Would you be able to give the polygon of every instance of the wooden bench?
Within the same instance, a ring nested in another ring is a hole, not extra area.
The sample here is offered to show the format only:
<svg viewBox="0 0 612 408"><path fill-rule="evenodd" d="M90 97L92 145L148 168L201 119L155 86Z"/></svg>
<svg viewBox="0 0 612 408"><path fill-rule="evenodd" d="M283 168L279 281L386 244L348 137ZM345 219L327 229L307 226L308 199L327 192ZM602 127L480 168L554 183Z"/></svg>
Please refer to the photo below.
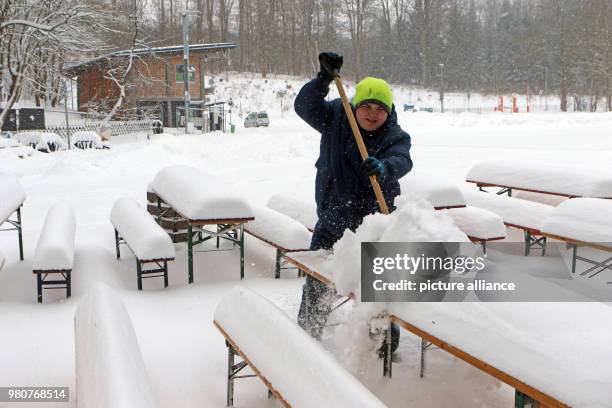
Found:
<svg viewBox="0 0 612 408"><path fill-rule="evenodd" d="M24 260L23 247L21 209L25 200L26 196L25 192L22 187L17 178L9 175L0 174L0 225L7 223L13 227L0 229L0 231L17 231L18 235L18 239L20 260ZM15 219L9 218L15 213Z"/></svg>
<svg viewBox="0 0 612 408"><path fill-rule="evenodd" d="M612 199L612 171L603 169L581 168L552 165L538 162L494 161L486 161L474 165L467 173L466 182L475 183L480 190L486 187L499 187L497 194L507 194L511 196L513 190L518 190L573 198L578 197L591 197Z"/></svg>
<svg viewBox="0 0 612 408"><path fill-rule="evenodd" d="M274 210L264 207L253 207L255 219L249 222L245 225L245 232L254 237L270 245L276 249L275 278L279 280L281 270L286 269L297 269L292 267L286 267L284 257L286 253L292 252L309 251L312 237L312 233L303 225L291 218Z"/></svg>
<svg viewBox="0 0 612 408"><path fill-rule="evenodd" d="M78 407L148 408L153 408L160 405L155 403L153 389L150 384L140 348L130 317L123 302L117 293L104 284L97 283L84 297L79 303L74 316L74 329L76 385L76 395L71 395L72 400L78 400Z"/></svg>
<svg viewBox="0 0 612 408"><path fill-rule="evenodd" d="M419 303L418 307L401 303L389 303L389 323L395 323L421 338L421 378L423 374L425 365L425 350L432 344L452 354L462 360L491 375L515 389L515 407L534 406L538 403L547 407L568 407L569 405L533 386L516 375L511 375L501 367L496 367L485 360L474 356L455 344L448 338L442 338L431 333L411 321L411 317L407 317L401 310L402 305L407 305L406 310L411 311L411 315L419 317L420 321L429 323L432 328L438 327L442 322L427 315L423 310L439 310L439 304ZM306 273L330 287L334 287L333 280L334 270L328 257L329 251L314 251L288 254L286 259ZM392 344L389 340L383 361L383 375L391 377L392 373L392 362L390 350ZM489 351L499 351L505 348L501 337ZM534 310L530 309L518 321L531 321L530 313ZM530 348L520 350L525 356L525 361L529 361ZM461 307L475 305L480 308L481 303L461 303ZM478 345L483 339L472 337L474 345ZM608 306L602 305L597 307L607 313ZM390 325L385 332L385 337L390 338ZM568 381L573 381L570 375L564 376L560 375ZM454 310L455 306L448 303L449 310ZM543 316L544 321L550 321L550 316ZM511 309L513 304L507 304L506 308ZM486 328L486 321L482 321L482 326ZM559 333L550 333L554 338ZM349 294L348 298L354 298L353 294ZM606 330L602 327L601 332ZM486 336L486 332L481 335Z"/></svg>
<svg viewBox="0 0 612 408"><path fill-rule="evenodd" d="M187 223L188 283L193 283L193 253L198 251L193 247L216 237L218 250L219 238L232 242L233 246L238 246L240 251L240 279L244 278L244 224L255 219L249 204L235 192L212 176L192 167L179 165L164 168L158 172L151 186L158 199L158 224L167 212L171 210L176 214L177 218ZM206 226L216 226L216 231L210 230ZM162 204L166 206L165 211Z"/></svg>
<svg viewBox="0 0 612 408"><path fill-rule="evenodd" d="M484 253L486 253L486 243L492 241L504 239L506 235L506 230L502 219L495 213L477 207L469 206L462 208L452 208L447 210L449 215L451 216L460 230L464 232L472 242L477 242L481 244Z"/></svg>
<svg viewBox="0 0 612 408"><path fill-rule="evenodd" d="M257 376L261 379L273 396L285 407L312 407L328 408L336 407L367 408L384 407L385 405L335 360L332 355L306 333L280 309L262 296L245 288L237 287L220 302L215 312L214 323L225 339L228 350L227 397L227 406L233 406L234 398L234 381L238 378ZM247 366L256 374L253 375L239 375ZM236 363L236 356L243 360Z"/></svg>
<svg viewBox="0 0 612 408"><path fill-rule="evenodd" d="M59 201L49 209L40 235L33 262L33 272L37 277L37 301L42 304L42 295L43 289L66 289L67 298L71 296L71 274L74 262L74 253L76 222L74 210L65 202Z"/></svg>
<svg viewBox="0 0 612 408"><path fill-rule="evenodd" d="M544 236L566 242L568 246L572 247L572 273L576 273L576 266L578 260L594 265L580 273L581 277L588 274L590 279L607 269L612 269L612 256L602 261L597 260L578 255L578 247L587 247L606 252L612 252L612 201L593 198L577 198L563 202L552 211L550 215L543 221L542 232Z"/></svg>
<svg viewBox="0 0 612 408"><path fill-rule="evenodd" d="M154 220L147 211L141 208L133 199L125 197L116 201L111 211L110 220L115 230L116 259L120 259L120 243L128 246L134 254L136 258L138 290L142 290L142 278L163 277L164 287L168 287L168 262L174 260L175 255L174 247L168 235ZM146 269L146 264L154 264L153 268Z"/></svg>
<svg viewBox="0 0 612 408"><path fill-rule="evenodd" d="M506 226L519 229L524 232L525 252L525 256L529 255L532 249L540 249L542 257L545 255L546 243L546 238L542 233L541 228L543 220L549 216L553 211L554 207L544 204L479 191L469 190L465 189L464 194L469 205L487 210L499 215Z"/></svg>

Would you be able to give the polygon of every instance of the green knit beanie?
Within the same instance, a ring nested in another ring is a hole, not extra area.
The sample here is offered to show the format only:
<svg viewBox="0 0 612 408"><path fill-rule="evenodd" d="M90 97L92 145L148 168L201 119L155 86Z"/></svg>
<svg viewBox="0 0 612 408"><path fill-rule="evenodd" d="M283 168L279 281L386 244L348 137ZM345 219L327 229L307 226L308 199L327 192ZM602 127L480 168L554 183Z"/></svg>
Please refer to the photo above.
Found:
<svg viewBox="0 0 612 408"><path fill-rule="evenodd" d="M376 103L386 108L388 113L392 111L393 99L392 92L387 82L382 79L371 77L366 77L356 85L356 91L351 104L356 108L363 104L370 102Z"/></svg>

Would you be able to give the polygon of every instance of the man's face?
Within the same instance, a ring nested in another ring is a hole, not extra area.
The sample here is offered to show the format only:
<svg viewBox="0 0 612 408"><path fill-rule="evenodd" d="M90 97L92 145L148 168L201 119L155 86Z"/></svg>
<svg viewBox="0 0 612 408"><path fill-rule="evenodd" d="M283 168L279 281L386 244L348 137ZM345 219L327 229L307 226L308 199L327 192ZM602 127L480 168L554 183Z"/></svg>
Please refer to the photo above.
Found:
<svg viewBox="0 0 612 408"><path fill-rule="evenodd" d="M378 104L374 103L366 103L356 108L356 119L358 123L361 127L367 131L373 131L379 128L386 120L388 116L387 111L383 107Z"/></svg>

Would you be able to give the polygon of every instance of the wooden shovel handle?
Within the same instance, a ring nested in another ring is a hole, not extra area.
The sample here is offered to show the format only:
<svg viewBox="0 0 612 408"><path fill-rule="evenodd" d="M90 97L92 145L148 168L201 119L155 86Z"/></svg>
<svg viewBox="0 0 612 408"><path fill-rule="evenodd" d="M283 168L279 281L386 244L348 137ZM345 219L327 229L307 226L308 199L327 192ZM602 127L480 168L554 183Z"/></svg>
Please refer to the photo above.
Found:
<svg viewBox="0 0 612 408"><path fill-rule="evenodd" d="M355 118L341 80L339 76L335 76L334 79L336 86L340 95L343 106L348 118L352 131L360 152L363 161L369 156L369 155L365 146ZM385 214L389 214L389 210L376 176L372 175L369 178L382 213Z"/></svg>

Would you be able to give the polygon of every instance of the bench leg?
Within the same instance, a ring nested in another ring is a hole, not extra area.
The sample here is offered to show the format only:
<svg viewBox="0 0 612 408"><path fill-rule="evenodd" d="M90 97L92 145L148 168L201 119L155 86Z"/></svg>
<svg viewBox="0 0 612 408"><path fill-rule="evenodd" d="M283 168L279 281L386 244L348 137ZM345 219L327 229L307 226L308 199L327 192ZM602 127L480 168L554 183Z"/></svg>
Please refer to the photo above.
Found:
<svg viewBox="0 0 612 408"><path fill-rule="evenodd" d="M142 290L142 267L140 262L137 258L136 260L137 268L137 282L138 290Z"/></svg>
<svg viewBox="0 0 612 408"><path fill-rule="evenodd" d="M525 231L524 233L525 237L525 256L528 256L530 252L531 246L531 234L529 231Z"/></svg>
<svg viewBox="0 0 612 408"><path fill-rule="evenodd" d="M234 357L235 353L231 344L227 343L228 351L228 371L227 394L227 407L233 407L234 385L234 374L233 370L234 366Z"/></svg>
<svg viewBox="0 0 612 408"><path fill-rule="evenodd" d="M188 225L187 239L188 247L188 282L189 284L193 283L193 230L191 225Z"/></svg>
<svg viewBox="0 0 612 408"><path fill-rule="evenodd" d="M115 235L116 251L116 255L117 259L120 259L120 251L119 236L118 232L115 228Z"/></svg>
<svg viewBox="0 0 612 408"><path fill-rule="evenodd" d="M22 229L21 216L21 208L20 206L17 210L17 224L18 236L19 246L20 260L22 261L24 260L23 249Z"/></svg>
<svg viewBox="0 0 612 408"><path fill-rule="evenodd" d="M37 299L38 303L42 303L42 277L41 273L37 273Z"/></svg>
<svg viewBox="0 0 612 408"><path fill-rule="evenodd" d="M219 249L220 242L220 238L218 235L216 238L216 249ZM216 231L218 234L219 230L219 226L217 223L216 227Z"/></svg>
<svg viewBox="0 0 612 408"><path fill-rule="evenodd" d="M385 329L386 346L386 350L384 351L383 362L383 377L385 376L392 377L392 353L391 326L390 324L386 331Z"/></svg>
<svg viewBox="0 0 612 408"><path fill-rule="evenodd" d="M576 269L577 253L577 245L573 244L573 248L572 263L572 274L575 274Z"/></svg>
<svg viewBox="0 0 612 408"><path fill-rule="evenodd" d="M168 287L168 266L167 261L164 261L164 287Z"/></svg>
<svg viewBox="0 0 612 408"><path fill-rule="evenodd" d="M425 360L427 345L425 340L421 338L420 358L420 378L424 378L425 364Z"/></svg>
<svg viewBox="0 0 612 408"><path fill-rule="evenodd" d="M537 408L541 405L539 403L529 396L523 393L518 390L515 390L515 402L514 404L515 408L524 408L526 407Z"/></svg>
<svg viewBox="0 0 612 408"><path fill-rule="evenodd" d="M66 273L66 288L67 298L70 298L71 296L71 273L70 271Z"/></svg>
<svg viewBox="0 0 612 408"><path fill-rule="evenodd" d="M280 249L277 248L276 251L276 258L275 275L275 279L279 279L280 278L281 258L281 253Z"/></svg>
<svg viewBox="0 0 612 408"><path fill-rule="evenodd" d="M241 224L239 228L240 228L240 279L244 279L244 224Z"/></svg>

